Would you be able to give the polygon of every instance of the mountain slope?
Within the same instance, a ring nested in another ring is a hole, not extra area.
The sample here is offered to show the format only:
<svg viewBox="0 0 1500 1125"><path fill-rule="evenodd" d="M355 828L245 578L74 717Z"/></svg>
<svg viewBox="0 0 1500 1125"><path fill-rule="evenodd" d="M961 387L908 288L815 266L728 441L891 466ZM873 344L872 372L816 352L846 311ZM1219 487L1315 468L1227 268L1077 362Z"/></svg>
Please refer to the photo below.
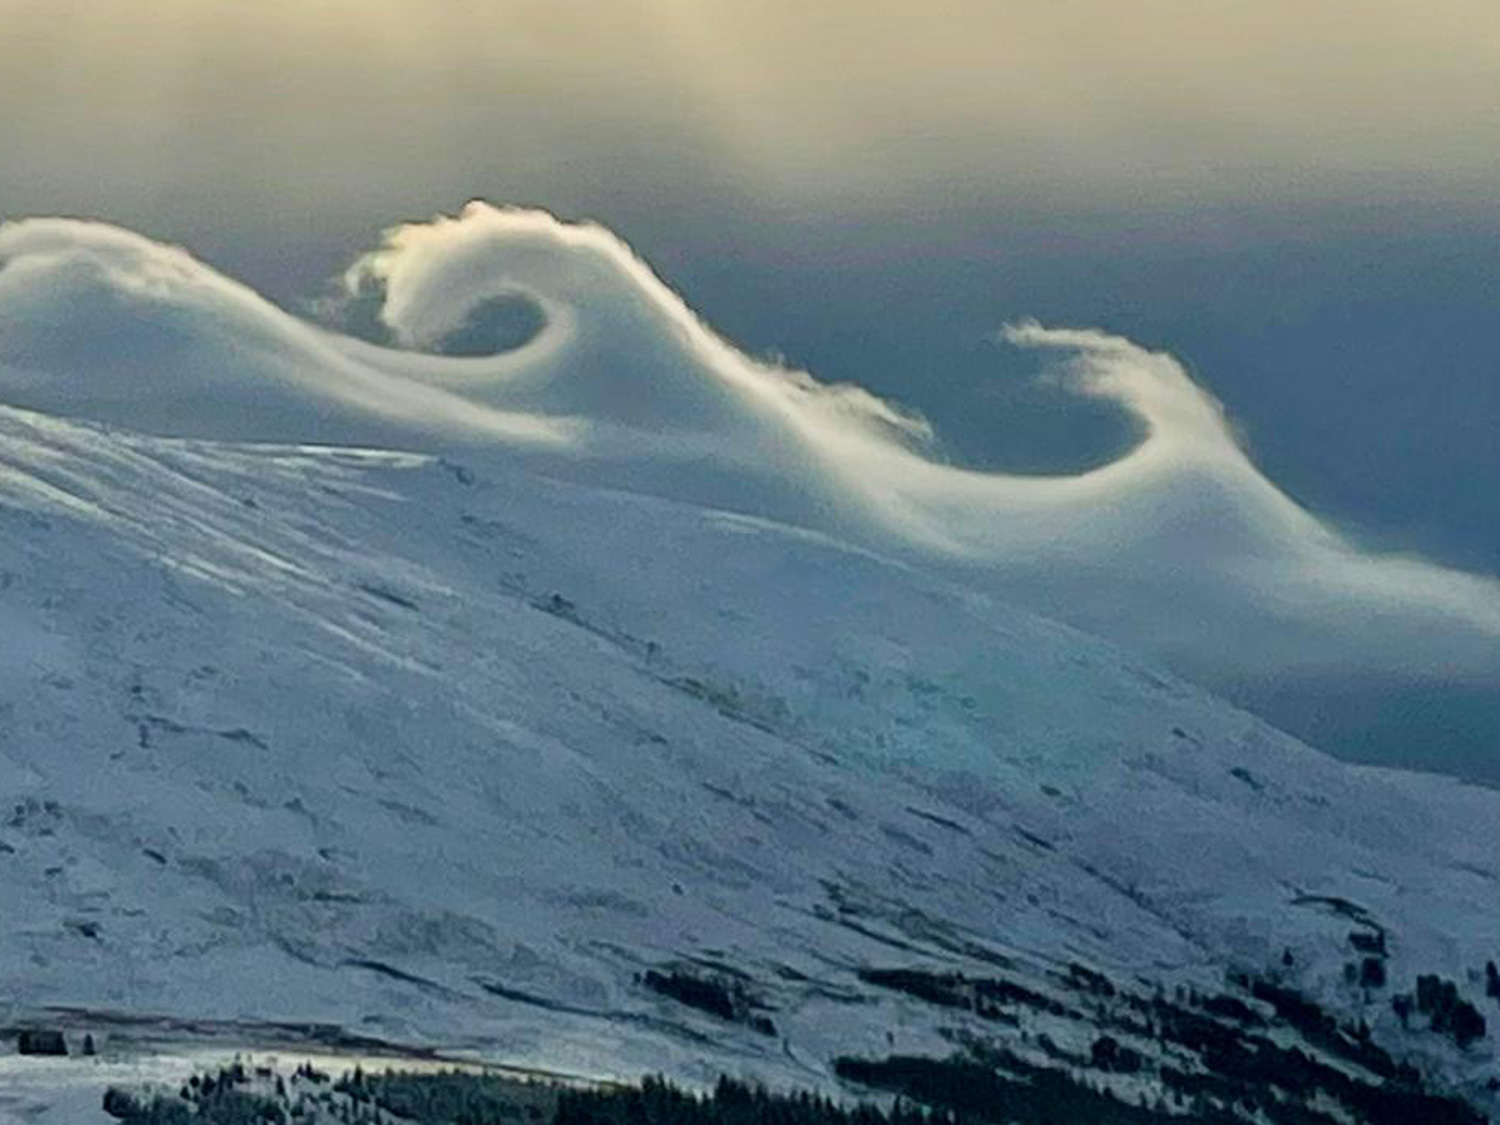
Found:
<svg viewBox="0 0 1500 1125"><path fill-rule="evenodd" d="M21 1013L58 1005L180 1017L323 1021L390 1040L439 1042L591 1072L742 1070L779 1079L828 1081L835 1056L948 1050L944 1020L904 991L870 983L872 967L1007 974L1049 994L1070 961L1139 987L1222 989L1226 970L1280 971L1342 1018L1368 1020L1378 1041L1482 1097L1494 1038L1459 1048L1439 1033L1401 1030L1388 997L1437 972L1486 1004L1475 978L1500 933L1500 845L1488 834L1500 797L1452 781L1343 766L1131 656L905 564L764 520L553 479L495 459L152 438L0 408L0 788L8 804L0 828L0 991ZM1353 932L1380 936L1390 983L1373 989L1345 983ZM730 998L695 996L683 980L708 975Z"/></svg>

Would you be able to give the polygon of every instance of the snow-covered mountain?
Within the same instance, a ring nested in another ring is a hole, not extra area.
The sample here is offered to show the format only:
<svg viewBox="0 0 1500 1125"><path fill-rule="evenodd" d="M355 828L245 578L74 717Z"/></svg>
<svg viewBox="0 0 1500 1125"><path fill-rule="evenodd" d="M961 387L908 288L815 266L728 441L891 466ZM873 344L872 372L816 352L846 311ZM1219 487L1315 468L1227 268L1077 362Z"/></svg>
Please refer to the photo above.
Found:
<svg viewBox="0 0 1500 1125"><path fill-rule="evenodd" d="M878 973L895 968L994 975L1063 1004L1070 964L1138 989L1224 989L1226 972L1270 974L1477 1099L1496 1062L1493 1034L1461 1047L1417 1017L1405 1031L1389 1000L1436 973L1493 1015L1482 968L1500 953L1500 795L1451 780L1340 764L1137 655L1021 608L1076 594L1082 619L1122 637L1177 587L1182 606L1143 646L1175 656L1221 649L1230 668L1270 617L1327 662L1360 644L1397 674L1433 658L1456 680L1493 677L1500 608L1493 581L1357 554L1256 476L1210 405L1167 360L1088 334L1046 341L1083 348L1095 386L1135 395L1153 433L1128 464L1057 482L979 480L912 451L918 424L862 395L751 367L689 317L663 323L659 285L596 232L496 211L525 229L498 259L484 241L436 250L410 231L364 268L382 278L386 320L408 345L433 347L463 323L441 295L521 291L540 303L547 325L516 353L472 360L379 348L310 328L174 252L121 233L69 224L24 224L0 234L0 399L0 445L0 996L16 1016L61 1007L196 1020L316 1021L391 1041L440 1043L565 1069L828 1080L833 1058L947 1050L954 1025L990 1026L977 1010L944 1015ZM1150 572L1166 528L1197 510L1213 516L1180 548L1204 573ZM1087 1025L1040 1004L1029 1029L1087 1054ZM1085 590L1116 562L1118 590ZM1383 983L1358 977L1377 948ZM1260 611L1274 578L1286 598Z"/></svg>

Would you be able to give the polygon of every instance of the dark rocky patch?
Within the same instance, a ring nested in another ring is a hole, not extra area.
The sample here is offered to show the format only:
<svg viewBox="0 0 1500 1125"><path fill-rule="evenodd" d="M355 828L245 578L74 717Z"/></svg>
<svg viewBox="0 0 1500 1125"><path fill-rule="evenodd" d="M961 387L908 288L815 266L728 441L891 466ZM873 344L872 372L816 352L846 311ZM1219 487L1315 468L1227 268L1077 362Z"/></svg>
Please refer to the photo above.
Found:
<svg viewBox="0 0 1500 1125"><path fill-rule="evenodd" d="M66 1056L68 1051L65 1039L61 1031L50 1029L22 1028L17 1033L17 1050L19 1054L31 1056Z"/></svg>
<svg viewBox="0 0 1500 1125"><path fill-rule="evenodd" d="M777 1031L773 1021L762 1013L764 1006L751 993L743 977L720 974L709 975L694 973L682 968L675 968L667 971L648 970L638 977L639 982L650 990L684 1005L709 1014L727 1022L741 1023L764 1035L775 1036Z"/></svg>

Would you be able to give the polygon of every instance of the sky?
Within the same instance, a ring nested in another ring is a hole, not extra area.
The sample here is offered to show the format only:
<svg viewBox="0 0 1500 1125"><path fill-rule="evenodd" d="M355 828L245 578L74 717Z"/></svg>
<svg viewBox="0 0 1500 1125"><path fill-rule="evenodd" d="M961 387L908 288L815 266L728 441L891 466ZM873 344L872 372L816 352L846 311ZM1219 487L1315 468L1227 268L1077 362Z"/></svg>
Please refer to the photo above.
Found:
<svg viewBox="0 0 1500 1125"><path fill-rule="evenodd" d="M1500 371L1500 15L1489 2L1115 3L1109 0L907 2L656 0L477 4L447 0L0 0L0 219L57 214L101 218L177 244L292 310L314 311L338 274L394 223L453 211L474 196L606 223L722 334L755 356L781 357L829 382L855 382L925 414L943 456L962 466L1066 472L1111 461L1139 437L1138 420L1108 401L1081 400L1037 376L1038 358L996 342L1001 325L1022 318L1105 329L1174 355L1225 407L1260 469L1291 496L1358 543L1500 574ZM1462 703L1436 734L1423 707L1373 732L1360 729L1371 688L1353 684L1295 705L1302 728L1355 757L1417 760L1460 727L1471 748L1492 736L1483 701Z"/></svg>
<svg viewBox="0 0 1500 1125"><path fill-rule="evenodd" d="M34 182L86 187L92 171L133 169L132 183L113 185L112 202L210 189L227 202L265 201L333 185L344 203L525 163L516 182L617 170L640 185L686 173L796 205L889 202L948 192L963 202L985 195L1153 205L1368 196L1486 204L1500 163L1500 125L1492 112L1500 53L1500 21L1484 0L1365 0L1223 6L1171 0L1124 6L1101 0L939 0L935 3L768 0L752 5L713 0L453 3L446 0L267 0L6 0L3 52L7 141L25 148Z"/></svg>

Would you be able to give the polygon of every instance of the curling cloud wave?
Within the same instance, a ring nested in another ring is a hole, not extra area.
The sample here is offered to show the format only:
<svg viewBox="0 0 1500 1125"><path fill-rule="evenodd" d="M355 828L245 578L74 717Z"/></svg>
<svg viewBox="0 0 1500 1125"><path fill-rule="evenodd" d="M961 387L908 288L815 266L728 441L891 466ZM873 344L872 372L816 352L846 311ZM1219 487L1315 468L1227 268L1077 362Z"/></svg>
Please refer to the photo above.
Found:
<svg viewBox="0 0 1500 1125"><path fill-rule="evenodd" d="M1500 695L1500 582L1413 559L1366 554L1294 503L1253 466L1217 403L1172 358L1103 332L1014 324L1004 332L1011 344L1057 352L1059 369L1077 393L1111 401L1139 418L1145 436L1117 461L1075 476L1018 476L953 468L927 455L927 424L853 386L834 386L749 358L717 335L619 239L598 226L566 224L545 213L473 203L457 216L397 228L345 278L352 301L373 295L392 346L380 346L300 320L175 249L108 226L47 218L0 226L0 403L157 433L199 438L379 445L521 462L545 471L792 522L947 570L1043 612L1149 652L1221 688L1292 675L1377 675L1382 683L1466 685ZM495 300L529 302L541 327L519 346L494 356L446 356L443 343Z"/></svg>

